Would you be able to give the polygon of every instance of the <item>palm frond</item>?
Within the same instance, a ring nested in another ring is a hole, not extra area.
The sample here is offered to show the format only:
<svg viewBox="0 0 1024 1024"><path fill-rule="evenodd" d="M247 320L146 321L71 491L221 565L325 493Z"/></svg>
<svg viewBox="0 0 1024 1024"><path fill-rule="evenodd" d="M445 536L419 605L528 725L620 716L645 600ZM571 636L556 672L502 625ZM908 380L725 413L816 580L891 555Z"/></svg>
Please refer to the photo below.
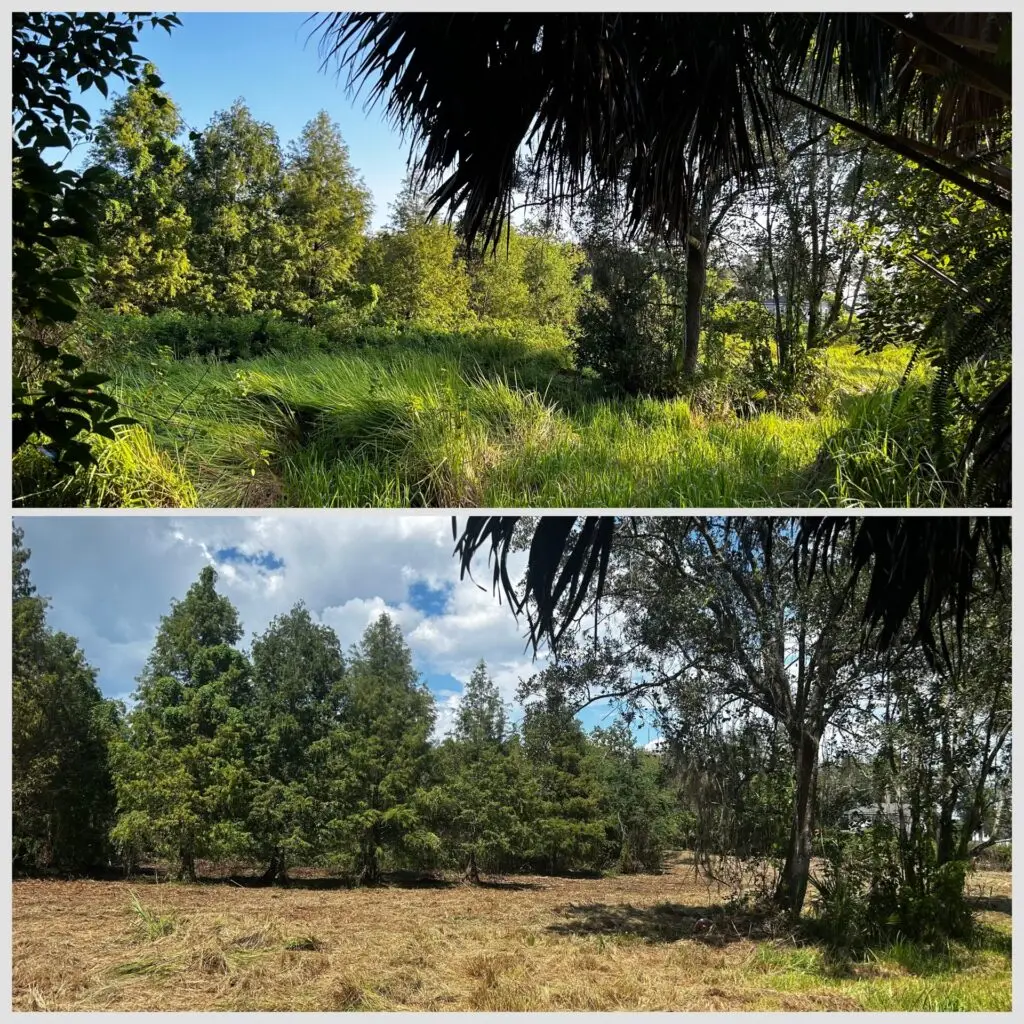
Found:
<svg viewBox="0 0 1024 1024"><path fill-rule="evenodd" d="M950 660L951 654L942 632L934 627L941 612L953 615L958 643L981 570L999 587L1008 571L1004 558L1011 548L1010 517L806 516L799 518L794 554L796 568L809 579L817 572L833 572L840 565L855 576L870 573L862 619L881 650L890 649L908 624L929 657ZM521 585L510 578L506 566L519 516L471 516L460 536L455 517L452 522L462 577L470 573L476 553L487 546L495 593L504 595L517 616L526 611L534 653L545 640L554 651L575 623L586 602L602 598L618 521L613 517L541 516L530 542L527 573Z"/></svg>

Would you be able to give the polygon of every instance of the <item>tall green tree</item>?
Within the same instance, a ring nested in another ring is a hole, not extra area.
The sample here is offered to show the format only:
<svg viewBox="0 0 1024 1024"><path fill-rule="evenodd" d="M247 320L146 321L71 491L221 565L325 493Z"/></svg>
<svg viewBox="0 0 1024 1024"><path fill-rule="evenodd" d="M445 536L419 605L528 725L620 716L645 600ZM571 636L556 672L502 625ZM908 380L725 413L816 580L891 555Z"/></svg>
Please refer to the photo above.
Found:
<svg viewBox="0 0 1024 1024"><path fill-rule="evenodd" d="M583 282L584 256L582 249L574 244L560 240L539 226L526 226L523 239L524 255L522 272L528 295L525 309L528 318L539 324L555 326L567 331L575 330L578 311L584 296Z"/></svg>
<svg viewBox="0 0 1024 1024"><path fill-rule="evenodd" d="M112 173L112 183L105 191L105 214L100 236L93 301L121 312L152 313L176 303L189 287L193 276L187 250L192 223L182 199L188 160L185 150L176 141L184 126L176 105L159 87L155 66L148 64L143 79L131 85L126 94L115 99L96 126L90 161Z"/></svg>
<svg viewBox="0 0 1024 1024"><path fill-rule="evenodd" d="M241 98L226 111L217 112L205 130L194 136L186 203L193 227L189 255L202 281L192 294L192 303L200 310L234 315L277 307L281 281L285 230L279 216L284 176L283 159L276 131L270 124L257 121Z"/></svg>
<svg viewBox="0 0 1024 1024"><path fill-rule="evenodd" d="M252 683L248 659L235 647L243 632L231 600L215 592L217 572L207 565L182 600L173 602L170 613L162 618L151 655L139 681L125 739L114 744L112 752L119 817L111 835L129 861L143 853L155 853L172 861L180 878L195 880L197 859L252 853L249 817L253 788L250 768Z"/></svg>
<svg viewBox="0 0 1024 1024"><path fill-rule="evenodd" d="M506 737L506 711L496 684L488 674L485 661L480 659L465 687L456 712L454 734L457 740L471 746L500 745Z"/></svg>
<svg viewBox="0 0 1024 1024"><path fill-rule="evenodd" d="M412 322L438 330L456 330L470 320L470 284L464 261L459 256L459 238L450 226L429 221L422 196L408 185L393 204L389 225L368 241L358 268L358 280L365 285L377 284L381 292L376 314L384 323L395 325Z"/></svg>
<svg viewBox="0 0 1024 1024"><path fill-rule="evenodd" d="M426 827L421 806L422 789L430 783L431 751L429 740L435 713L433 698L412 665L411 653L398 626L385 613L370 625L349 658L341 728L334 737L332 829L352 851L361 884L377 884L381 879L385 858L420 857L438 849L438 838Z"/></svg>
<svg viewBox="0 0 1024 1024"><path fill-rule="evenodd" d="M308 317L320 303L338 299L350 278L350 273L361 250L372 210L371 195L353 168L339 127L324 110L304 126L300 138L290 146L286 160L280 214L286 229L286 240L283 254L287 263L287 284L283 290L281 309L295 315Z"/></svg>
<svg viewBox="0 0 1024 1024"><path fill-rule="evenodd" d="M264 878L267 882L284 877L289 864L308 863L322 852L323 806L319 798L322 775L326 768L331 736L339 728L345 668L338 638L332 629L315 623L301 602L285 615L278 616L252 644L253 699L250 721L253 732L252 768L254 784L248 823L257 851L269 862Z"/></svg>
<svg viewBox="0 0 1024 1024"><path fill-rule="evenodd" d="M529 785L528 774L518 741L511 745L507 736L505 709L498 690L482 661L476 666L460 700L452 736L444 741L437 753L436 776L439 782L424 799L449 854L464 870L464 879L478 884L481 870L495 870L523 846L523 822L521 811Z"/></svg>
<svg viewBox="0 0 1024 1024"><path fill-rule="evenodd" d="M79 870L103 866L110 850L107 837L114 811L114 794L109 769L108 744L118 727L117 706L102 697L92 670L74 638L46 626L46 600L36 595L27 564L31 552L24 546L22 529L13 529L11 766L12 770L12 854L15 867L33 870L48 869Z"/></svg>
<svg viewBox="0 0 1024 1024"><path fill-rule="evenodd" d="M617 868L624 873L661 870L664 856L675 835L675 817L672 796L664 778L662 764L657 757L637 748L634 736L627 724L620 719L610 727L594 729L589 738L601 795L601 808L609 841L609 853L614 857Z"/></svg>
<svg viewBox="0 0 1024 1024"><path fill-rule="evenodd" d="M484 318L503 319L517 319L523 316L530 302L530 289L525 277L526 246L520 232L509 226L495 248L484 251L484 247L478 244L468 248L467 265L470 282L470 306L477 315Z"/></svg>
<svg viewBox="0 0 1024 1024"><path fill-rule="evenodd" d="M590 757L587 738L561 690L554 686L545 688L544 698L526 705L522 728L524 749L535 780L537 797L529 822L531 840L530 857L536 865L554 874L568 870L595 869L603 864L605 849L605 831L601 813L601 793L593 761Z"/></svg>

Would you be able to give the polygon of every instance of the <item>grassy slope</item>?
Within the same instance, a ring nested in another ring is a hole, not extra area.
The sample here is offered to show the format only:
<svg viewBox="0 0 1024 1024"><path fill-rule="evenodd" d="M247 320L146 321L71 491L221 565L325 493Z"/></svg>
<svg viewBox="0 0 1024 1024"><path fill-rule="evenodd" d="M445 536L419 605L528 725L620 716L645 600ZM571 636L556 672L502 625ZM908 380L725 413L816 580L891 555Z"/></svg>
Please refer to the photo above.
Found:
<svg viewBox="0 0 1024 1024"><path fill-rule="evenodd" d="M487 336L405 341L298 359L273 358L221 365L185 362L159 367L140 363L119 373L115 394L146 428L126 430L116 444L99 443L100 470L93 473L83 500L93 504L241 506L264 505L304 506L691 507L799 505L838 502L928 503L900 474L893 474L877 428L906 364L907 353L893 350L878 357L859 356L847 345L824 355L839 388L833 410L819 415L701 416L686 400L608 399L594 382L572 373L566 344L553 332L516 337ZM864 493L848 481L863 478L866 464L878 477ZM821 461L820 452L841 437L837 459Z"/></svg>
<svg viewBox="0 0 1024 1024"><path fill-rule="evenodd" d="M679 863L665 875L588 879L520 878L479 888L461 885L357 890L298 887L278 889L116 882L17 881L13 888L13 1001L15 1009L84 1010L536 1010L1010 1010L1011 985L1010 916L986 910L980 942L932 953L904 943L875 951L858 962L836 964L819 947L757 935L755 922L724 913L719 895L695 879L690 865ZM976 874L969 884L1002 893L999 906L1009 906L1010 874ZM704 933L695 932L696 921L706 915L714 924Z"/></svg>

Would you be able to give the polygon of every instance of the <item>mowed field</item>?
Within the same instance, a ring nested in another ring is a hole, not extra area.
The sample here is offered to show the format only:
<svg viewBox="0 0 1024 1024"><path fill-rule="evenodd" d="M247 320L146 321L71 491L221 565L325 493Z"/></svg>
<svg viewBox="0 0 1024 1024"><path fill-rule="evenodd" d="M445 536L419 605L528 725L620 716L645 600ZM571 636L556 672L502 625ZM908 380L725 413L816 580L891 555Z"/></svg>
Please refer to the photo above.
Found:
<svg viewBox="0 0 1024 1024"><path fill-rule="evenodd" d="M147 882L16 880L13 886L13 1002L15 1010L480 1010L1009 1010L1011 1005L1010 874L978 872L969 879L983 925L978 943L933 954L898 944L852 962L834 962L819 948L769 933L761 922L725 910L722 895L696 877L684 856L664 874L578 879L518 876L478 887L446 882L394 885L371 890L337 888L328 879L303 879L286 888L247 887L226 881L192 885Z"/></svg>

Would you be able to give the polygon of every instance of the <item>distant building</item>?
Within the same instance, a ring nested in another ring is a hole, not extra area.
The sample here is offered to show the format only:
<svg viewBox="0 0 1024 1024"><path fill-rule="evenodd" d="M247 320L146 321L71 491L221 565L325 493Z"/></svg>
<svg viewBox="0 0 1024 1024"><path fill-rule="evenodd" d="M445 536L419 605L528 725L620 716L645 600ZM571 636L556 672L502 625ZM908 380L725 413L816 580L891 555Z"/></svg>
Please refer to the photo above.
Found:
<svg viewBox="0 0 1024 1024"><path fill-rule="evenodd" d="M777 302L774 298L766 300L762 303L768 312L775 316L777 311L780 316L785 317L788 309L788 301L785 297L781 297ZM809 314L810 304L805 301L801 304L801 312L803 319L807 318ZM823 316L827 314L828 310L828 304L824 300L820 303L819 310L819 315Z"/></svg>
<svg viewBox="0 0 1024 1024"><path fill-rule="evenodd" d="M860 832L868 828L880 819L895 826L900 826L900 804L896 802L884 802L876 805L865 805L851 808L844 817L845 826L852 831ZM982 828L973 833L972 840L976 842L985 842L990 838ZM904 828L909 828L909 812L904 808ZM959 823L962 819L959 813L954 812L953 821Z"/></svg>

